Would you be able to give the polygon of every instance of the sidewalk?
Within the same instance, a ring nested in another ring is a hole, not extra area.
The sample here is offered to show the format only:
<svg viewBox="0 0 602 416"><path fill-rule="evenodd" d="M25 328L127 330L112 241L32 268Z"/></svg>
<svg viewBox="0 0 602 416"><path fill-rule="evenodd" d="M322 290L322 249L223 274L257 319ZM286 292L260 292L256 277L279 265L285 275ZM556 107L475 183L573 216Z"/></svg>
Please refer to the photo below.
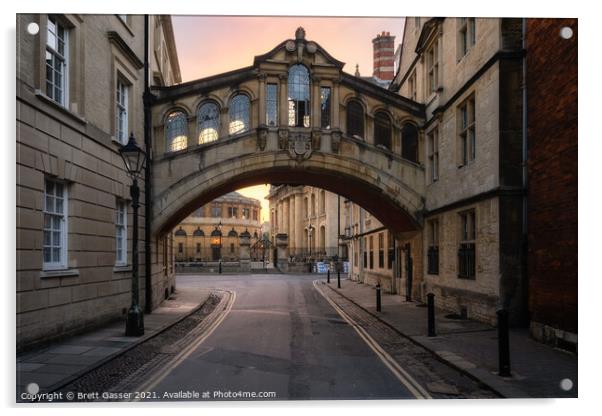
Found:
<svg viewBox="0 0 602 416"><path fill-rule="evenodd" d="M145 334L141 338L124 336L125 328L125 322L120 321L95 330L60 341L41 348L17 355L16 361L17 381L17 396L26 391L26 386L31 383L37 383L40 393L52 391L97 367L138 344L151 338L186 317L206 301L211 291L207 289L186 288L177 290L175 294L165 301L149 315L144 315Z"/></svg>
<svg viewBox="0 0 602 416"><path fill-rule="evenodd" d="M553 348L531 339L527 329L511 329L510 334L510 359L513 378L502 378L497 375L498 366L497 329L488 325L468 320L447 319L448 312L436 310L436 337L427 337L427 308L416 302L406 302L404 297L382 293L382 312L376 312L376 295L374 287L345 279L341 281L341 289L337 289L336 279L331 281L330 287L424 347L438 355L441 359L475 377L504 396L511 398L538 398L577 397L578 386L577 379L578 368L576 355ZM561 389L560 384L562 379L570 379L574 384L569 392Z"/></svg>

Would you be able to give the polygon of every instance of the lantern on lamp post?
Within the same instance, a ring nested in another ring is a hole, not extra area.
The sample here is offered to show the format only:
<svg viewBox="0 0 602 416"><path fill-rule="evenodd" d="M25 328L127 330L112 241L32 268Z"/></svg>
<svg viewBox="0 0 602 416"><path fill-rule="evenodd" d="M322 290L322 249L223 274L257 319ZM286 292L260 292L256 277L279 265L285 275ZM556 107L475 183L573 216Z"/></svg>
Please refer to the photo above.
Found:
<svg viewBox="0 0 602 416"><path fill-rule="evenodd" d="M138 250L138 219L139 197L140 192L137 180L141 173L145 163L146 155L144 151L137 145L133 133L131 133L127 144L121 147L119 152L124 162L128 174L132 179L132 184L130 187L130 194L132 199L133 217L132 256L132 294L131 305L127 313L126 328L126 336L140 336L144 334L144 330L143 313L139 304L139 273Z"/></svg>

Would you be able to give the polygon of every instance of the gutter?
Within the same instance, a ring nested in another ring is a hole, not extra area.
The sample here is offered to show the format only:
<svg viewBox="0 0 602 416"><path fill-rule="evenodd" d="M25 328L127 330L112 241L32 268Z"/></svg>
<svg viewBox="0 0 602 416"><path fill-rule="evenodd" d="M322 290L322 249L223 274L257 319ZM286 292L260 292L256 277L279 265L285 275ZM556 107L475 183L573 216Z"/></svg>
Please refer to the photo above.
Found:
<svg viewBox="0 0 602 416"><path fill-rule="evenodd" d="M150 91L149 74L149 14L144 16L144 84L143 102L144 112L144 139L146 154L147 152L144 184L145 188L145 230L144 253L145 275L145 313L149 315L152 311L152 289L151 256L151 229L152 207L152 191L151 187L152 175L152 153L151 130L151 105L152 95Z"/></svg>

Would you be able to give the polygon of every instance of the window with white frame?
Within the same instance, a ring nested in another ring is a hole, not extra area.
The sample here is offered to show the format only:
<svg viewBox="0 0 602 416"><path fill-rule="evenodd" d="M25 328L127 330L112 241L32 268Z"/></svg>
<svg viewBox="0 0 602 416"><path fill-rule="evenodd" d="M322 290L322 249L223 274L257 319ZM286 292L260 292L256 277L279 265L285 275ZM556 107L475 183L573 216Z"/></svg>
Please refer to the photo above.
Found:
<svg viewBox="0 0 602 416"><path fill-rule="evenodd" d="M475 102L474 93L462 103L458 109L458 122L460 154L460 166L464 166L476 158L476 141Z"/></svg>
<svg viewBox="0 0 602 416"><path fill-rule="evenodd" d="M127 207L126 202L122 200L118 200L116 204L116 265L127 265Z"/></svg>
<svg viewBox="0 0 602 416"><path fill-rule="evenodd" d="M120 78L118 78L116 86L116 139L123 145L127 144L128 138L128 85Z"/></svg>
<svg viewBox="0 0 602 416"><path fill-rule="evenodd" d="M62 182L46 179L44 193L44 215L43 238L43 266L44 270L58 270L67 268L67 246L68 242L67 237L67 193L66 184Z"/></svg>
<svg viewBox="0 0 602 416"><path fill-rule="evenodd" d="M45 57L46 63L46 95L54 101L63 106L67 107L68 103L68 66L69 62L68 45L68 38L69 32L56 18L49 16L47 23L47 33Z"/></svg>
<svg viewBox="0 0 602 416"><path fill-rule="evenodd" d="M462 17L458 19L459 24L458 31L458 60L461 59L476 42L476 22L475 18Z"/></svg>
<svg viewBox="0 0 602 416"><path fill-rule="evenodd" d="M431 183L436 182L439 177L439 136L438 125L428 133L428 146L429 174Z"/></svg>
<svg viewBox="0 0 602 416"><path fill-rule="evenodd" d="M439 58L438 43L438 39L436 39L426 53L427 71L427 86L429 95L436 92L439 86Z"/></svg>

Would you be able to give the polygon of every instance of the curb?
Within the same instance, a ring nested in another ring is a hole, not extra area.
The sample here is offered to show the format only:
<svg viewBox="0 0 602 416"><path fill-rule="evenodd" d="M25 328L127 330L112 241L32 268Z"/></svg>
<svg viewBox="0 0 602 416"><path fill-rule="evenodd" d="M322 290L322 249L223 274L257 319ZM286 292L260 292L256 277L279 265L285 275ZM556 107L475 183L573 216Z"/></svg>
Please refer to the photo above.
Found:
<svg viewBox="0 0 602 416"><path fill-rule="evenodd" d="M498 380L493 378L494 376L489 374L487 370L477 367L473 370L463 368L438 353L430 347L410 336L405 334L388 322L376 314L361 305L341 292L337 289L330 286L325 282L322 282L332 290L382 323L400 335L433 354L438 360L446 364L472 379L484 385L502 398L532 398L527 393L511 386L500 385Z"/></svg>
<svg viewBox="0 0 602 416"><path fill-rule="evenodd" d="M206 304L212 294L220 291L216 290L212 290L206 300L195 307L190 311L177 319L176 320L165 325L151 335L146 335L133 342L122 350L116 352L102 359L91 366L80 371L60 381L49 387L47 391L50 393L54 392L66 386L75 380L97 369L115 358L124 354L143 343L161 334L198 311Z"/></svg>

